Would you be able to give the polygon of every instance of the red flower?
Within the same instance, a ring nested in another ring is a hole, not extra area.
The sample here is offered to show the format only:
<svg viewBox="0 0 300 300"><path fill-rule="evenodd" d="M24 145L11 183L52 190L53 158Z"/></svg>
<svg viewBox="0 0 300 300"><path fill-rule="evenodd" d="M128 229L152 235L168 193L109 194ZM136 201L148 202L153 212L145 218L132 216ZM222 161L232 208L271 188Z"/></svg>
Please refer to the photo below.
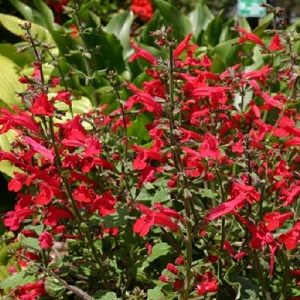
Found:
<svg viewBox="0 0 300 300"><path fill-rule="evenodd" d="M206 281L198 285L197 286L197 293L198 295L202 295L209 292L216 292L218 289L218 283L216 279L214 279L210 281Z"/></svg>
<svg viewBox="0 0 300 300"><path fill-rule="evenodd" d="M29 208L15 208L15 211L10 211L5 214L4 224L8 227L13 231L18 230L20 225L23 220L32 215L36 212L35 211Z"/></svg>
<svg viewBox="0 0 300 300"><path fill-rule="evenodd" d="M50 205L45 212L46 219L45 217L44 222L44 224L47 225L52 226L56 226L59 222L60 220L65 219L72 219L73 217L73 216L69 210L58 208L54 206Z"/></svg>
<svg viewBox="0 0 300 300"><path fill-rule="evenodd" d="M192 32L185 37L183 41L181 41L174 51L173 56L175 58L177 58L182 52L187 50L192 52L196 51L194 50L199 46L195 45L189 45L189 41L190 41L192 37Z"/></svg>
<svg viewBox="0 0 300 300"><path fill-rule="evenodd" d="M175 275L178 275L179 271L177 267L173 264L172 263L168 263L167 266L167 270Z"/></svg>
<svg viewBox="0 0 300 300"><path fill-rule="evenodd" d="M276 229L276 228L280 228L286 220L293 217L293 213L289 212L290 213L284 213L280 214L279 212L272 212L270 213L266 213L263 218L264 222L268 223L267 227L267 230L272 231Z"/></svg>
<svg viewBox="0 0 300 300"><path fill-rule="evenodd" d="M41 93L33 99L33 104L31 108L31 112L36 115L49 116L53 116L53 114L55 110L54 106L49 102L47 94Z"/></svg>
<svg viewBox="0 0 300 300"><path fill-rule="evenodd" d="M47 293L44 286L44 280L40 280L40 281L33 283L29 283L18 287L17 290L18 299L27 300L32 300L36 299L40 296L47 294Z"/></svg>
<svg viewBox="0 0 300 300"><path fill-rule="evenodd" d="M241 206L244 202L246 197L245 196L244 194L241 194L239 195L233 199L230 199L227 201L212 209L205 217L205 222L208 223L218 218L227 214L232 213L235 211L237 206Z"/></svg>
<svg viewBox="0 0 300 300"><path fill-rule="evenodd" d="M129 98L123 108L127 110L131 109L134 104L139 103L143 104L146 110L152 113L156 116L161 116L163 112L162 105L155 101L155 100L153 96L145 92L141 91L135 86L132 84L128 84L128 88L136 94L130 97Z"/></svg>
<svg viewBox="0 0 300 300"><path fill-rule="evenodd" d="M45 182L44 182L40 184L40 191L35 200L36 204L41 205L45 205L49 204L52 199L53 199L54 195L54 193L50 186Z"/></svg>
<svg viewBox="0 0 300 300"><path fill-rule="evenodd" d="M52 99L53 101L58 100L59 100L65 103L66 103L70 108L72 104L70 100L70 99L72 95L69 91L59 91L56 96Z"/></svg>
<svg viewBox="0 0 300 300"><path fill-rule="evenodd" d="M165 283L170 281L170 277L169 276L161 275L159 278L160 281Z"/></svg>
<svg viewBox="0 0 300 300"><path fill-rule="evenodd" d="M70 34L71 37L75 39L77 39L79 35L79 31L77 26L74 24L73 23L70 27L72 31Z"/></svg>
<svg viewBox="0 0 300 300"><path fill-rule="evenodd" d="M153 14L153 9L150 0L132 0L132 4L131 4L130 8L133 12L135 14L143 21L146 22L150 20Z"/></svg>
<svg viewBox="0 0 300 300"><path fill-rule="evenodd" d="M133 48L137 51L129 57L129 62L132 62L138 58L142 58L148 61L152 64L155 64L156 60L156 59L152 54L145 50L141 48L136 44L131 44L132 48Z"/></svg>
<svg viewBox="0 0 300 300"><path fill-rule="evenodd" d="M280 39L279 34L275 34L270 43L269 48L270 51L283 50L284 50L284 47Z"/></svg>
<svg viewBox="0 0 300 300"><path fill-rule="evenodd" d="M95 198L96 198L96 194L93 190L89 188L85 185L81 183L75 190L73 193L73 195L74 199L80 202L91 203L92 203Z"/></svg>
<svg viewBox="0 0 300 300"><path fill-rule="evenodd" d="M293 228L284 234L280 235L278 239L280 243L284 244L287 250L294 250L297 246L297 245L300 241L300 222L297 222L293 227Z"/></svg>
<svg viewBox="0 0 300 300"><path fill-rule="evenodd" d="M59 77L55 76L51 78L51 87L54 88L59 85L60 81Z"/></svg>
<svg viewBox="0 0 300 300"><path fill-rule="evenodd" d="M51 248L53 245L53 239L52 235L47 231L45 229L41 235L40 235L38 239L40 247L43 249Z"/></svg>
<svg viewBox="0 0 300 300"><path fill-rule="evenodd" d="M144 216L137 220L136 221L133 227L133 229L135 233L139 233L140 237L146 236L150 229L153 225L159 225L167 227L173 231L177 232L178 231L178 227L177 223L173 222L170 216L169 217L170 213L165 211L166 212L152 210L146 206L145 206L141 204L136 205L139 209L144 215ZM175 215L176 211L172 210L172 216Z"/></svg>
<svg viewBox="0 0 300 300"><path fill-rule="evenodd" d="M98 210L98 212L101 216L105 216L109 214L112 214L116 211L115 206L116 202L117 204L117 199L114 197L110 191L106 192L101 196L98 196L98 195L94 198L92 206L90 209L90 212L95 212L93 211Z"/></svg>
<svg viewBox="0 0 300 300"><path fill-rule="evenodd" d="M243 44L246 40L251 41L263 47L264 45L261 39L256 35L245 30L245 29L238 27L234 28L239 32L241 33L241 36L238 41L238 44Z"/></svg>
<svg viewBox="0 0 300 300"><path fill-rule="evenodd" d="M212 135L210 133L206 133L205 136L204 142L199 146L200 157L205 158L209 157L216 160L217 159L218 159L221 153L221 152L218 147L219 147L219 143L217 139Z"/></svg>
<svg viewBox="0 0 300 300"><path fill-rule="evenodd" d="M39 134L40 130L38 124L33 120L31 115L29 113L25 112L21 112L17 107L13 107L14 111L14 113L11 112L4 108L0 109L1 114L0 119L0 125L3 125L0 131L0 133L4 133L11 129L11 128L16 129L19 127L23 129L23 128L27 128L27 129L32 131L35 133Z"/></svg>
<svg viewBox="0 0 300 300"><path fill-rule="evenodd" d="M25 143L30 145L35 152L41 154L47 158L51 161L53 161L54 157L51 150L48 149L44 146L40 144L40 143L33 139L28 136L26 136L23 140Z"/></svg>
<svg viewBox="0 0 300 300"><path fill-rule="evenodd" d="M179 279L175 279L175 282L173 284L173 289L176 290L180 290L183 286L184 283L183 280Z"/></svg>

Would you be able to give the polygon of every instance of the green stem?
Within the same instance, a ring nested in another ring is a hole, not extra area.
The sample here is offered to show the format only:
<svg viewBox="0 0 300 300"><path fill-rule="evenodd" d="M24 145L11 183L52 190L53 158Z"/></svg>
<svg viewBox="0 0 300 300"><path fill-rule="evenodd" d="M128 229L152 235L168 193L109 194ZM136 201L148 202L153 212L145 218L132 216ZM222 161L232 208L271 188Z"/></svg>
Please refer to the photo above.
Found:
<svg viewBox="0 0 300 300"><path fill-rule="evenodd" d="M268 289L266 282L264 278L264 275L260 264L259 259L255 250L252 251L253 255L255 264L257 271L258 277L260 284L262 290L265 298L267 300L272 300L269 292Z"/></svg>
<svg viewBox="0 0 300 300"><path fill-rule="evenodd" d="M75 3L75 13L78 25L79 33L80 36L82 40L83 54L82 56L84 61L85 67L86 68L87 82L90 83L91 93L92 91L92 97L93 107L97 107L98 105L98 99L97 97L95 84L93 78L93 73L92 71L90 62L87 56L89 53L84 36L83 28L80 16L79 15L79 2L78 4L76 0Z"/></svg>
<svg viewBox="0 0 300 300"><path fill-rule="evenodd" d="M191 200L191 195L189 191L189 187L185 172L185 169L181 159L180 153L180 149L174 135L174 131L176 127L173 113L175 109L174 88L174 67L173 50L173 46L174 45L170 44L169 49L169 60L170 64L169 66L170 70L169 79L169 86L170 108L168 111L169 122L170 126L170 139L172 147L174 162L176 168L182 177L184 189L184 207L187 217L185 242L186 252L187 266L184 284L184 289L182 294L183 300L188 300L190 291L192 275L191 268L192 268L193 254L192 256L193 230L191 221L191 217L193 213L194 218L198 218L196 212Z"/></svg>
<svg viewBox="0 0 300 300"><path fill-rule="evenodd" d="M226 195L223 186L221 177L217 165L216 171L216 175L220 188L222 198L222 202L223 204L226 200ZM221 232L220 251L222 252L224 248L225 234L225 217L222 217L221 222ZM221 258L221 256L218 261L218 277L221 283L223 280L223 276L222 272L223 268L223 264ZM221 289L218 289L217 295L217 299L222 299L223 297L223 295L221 293Z"/></svg>
<svg viewBox="0 0 300 300"><path fill-rule="evenodd" d="M280 300L286 300L287 298L287 289L289 280L290 268L289 251L286 252L284 256L284 267L283 280L282 287L281 291Z"/></svg>

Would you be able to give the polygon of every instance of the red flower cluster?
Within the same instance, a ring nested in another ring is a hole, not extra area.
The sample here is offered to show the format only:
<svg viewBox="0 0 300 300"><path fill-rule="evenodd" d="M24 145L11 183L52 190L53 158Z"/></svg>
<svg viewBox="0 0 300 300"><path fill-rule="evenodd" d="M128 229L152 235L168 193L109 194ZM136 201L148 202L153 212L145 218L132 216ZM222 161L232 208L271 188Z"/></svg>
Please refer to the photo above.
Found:
<svg viewBox="0 0 300 300"><path fill-rule="evenodd" d="M153 14L153 10L151 2L151 0L132 0L131 3L130 9L132 10L134 14L136 14L141 21L146 22L150 20Z"/></svg>

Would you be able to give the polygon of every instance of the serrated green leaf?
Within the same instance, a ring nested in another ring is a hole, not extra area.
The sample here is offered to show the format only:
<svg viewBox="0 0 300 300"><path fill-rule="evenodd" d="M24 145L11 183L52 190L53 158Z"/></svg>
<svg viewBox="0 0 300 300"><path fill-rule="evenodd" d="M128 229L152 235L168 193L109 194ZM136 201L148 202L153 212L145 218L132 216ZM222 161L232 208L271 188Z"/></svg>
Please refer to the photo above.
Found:
<svg viewBox="0 0 300 300"><path fill-rule="evenodd" d="M173 6L165 1L161 0L153 0L154 5L163 17L163 21L166 26L172 26L174 30L174 34L175 38L179 41L183 40L185 36L192 32L192 25L189 19L183 14Z"/></svg>
<svg viewBox="0 0 300 300"><path fill-rule="evenodd" d="M212 199L216 197L217 195L218 197L218 194L214 192L210 189L202 189L201 188L200 193L202 197Z"/></svg>
<svg viewBox="0 0 300 300"><path fill-rule="evenodd" d="M93 300L116 300L118 299L116 294L113 292L102 290L99 291L98 290L94 296L93 295Z"/></svg>
<svg viewBox="0 0 300 300"><path fill-rule="evenodd" d="M156 202L163 202L170 199L170 196L168 188L161 188L160 190L159 188L153 197L151 197L151 201L153 205Z"/></svg>
<svg viewBox="0 0 300 300"><path fill-rule="evenodd" d="M104 31L108 33L113 34L119 39L123 48L123 54L125 59L128 55L128 51L130 48L129 40L130 36L130 31L134 18L132 11L125 11L123 12L118 14L111 18L111 19L104 30Z"/></svg>
<svg viewBox="0 0 300 300"><path fill-rule="evenodd" d="M122 207L124 208L117 208L117 212L113 214L108 215L102 218L105 226L105 228L111 228L118 227L126 225L127 221L128 212L128 208L126 207Z"/></svg>
<svg viewBox="0 0 300 300"><path fill-rule="evenodd" d="M23 236L21 241L23 246L24 244L25 248L27 246L31 247L32 249L41 250L40 246L39 245L38 239L37 238L27 237L29 238L24 237Z"/></svg>
<svg viewBox="0 0 300 300"><path fill-rule="evenodd" d="M165 299L165 294L161 291L161 287L158 286L153 289L149 289L147 293L147 299L156 300L161 299Z"/></svg>
<svg viewBox="0 0 300 300"><path fill-rule="evenodd" d="M155 245L154 246L151 253L147 258L146 261L149 263L153 261L162 256L163 256L167 255L170 251L171 247L169 244L163 242Z"/></svg>
<svg viewBox="0 0 300 300"><path fill-rule="evenodd" d="M49 295L57 299L57 298L61 297L66 289L65 287L61 285L61 284L58 280L53 277L47 277L47 278L44 285L46 290Z"/></svg>
<svg viewBox="0 0 300 300"><path fill-rule="evenodd" d="M1 282L0 283L0 287L3 289L9 288L13 289L19 286L26 285L24 284L32 283L36 282L36 276L28 272L24 271L20 271L20 272L13 274Z"/></svg>

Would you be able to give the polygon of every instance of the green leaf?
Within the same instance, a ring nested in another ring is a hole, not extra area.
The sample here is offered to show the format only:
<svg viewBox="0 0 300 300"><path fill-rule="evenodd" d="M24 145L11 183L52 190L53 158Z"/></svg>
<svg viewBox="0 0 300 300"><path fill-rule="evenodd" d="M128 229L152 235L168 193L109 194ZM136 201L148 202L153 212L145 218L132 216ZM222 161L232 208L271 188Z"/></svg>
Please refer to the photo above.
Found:
<svg viewBox="0 0 300 300"><path fill-rule="evenodd" d="M104 290L99 290L101 291L97 291L95 295L93 296L93 300L116 300L118 299L116 294L113 292L108 291Z"/></svg>
<svg viewBox="0 0 300 300"><path fill-rule="evenodd" d="M152 250L152 253L147 257L146 262L150 263L151 262L162 256L169 254L171 247L169 244L163 242L155 245L154 246Z"/></svg>
<svg viewBox="0 0 300 300"><path fill-rule="evenodd" d="M103 31L96 33L90 36L88 34L85 39L88 41L88 45L89 49L94 49L99 48L98 53L94 54L92 62L95 63L95 70L109 69L116 70L120 75L125 69L125 64L123 58L123 48L120 42L114 34L110 34Z"/></svg>
<svg viewBox="0 0 300 300"><path fill-rule="evenodd" d="M18 0L9 0L9 1L18 11L26 20L31 22L35 22L35 13L33 9L29 6L25 4Z"/></svg>
<svg viewBox="0 0 300 300"><path fill-rule="evenodd" d="M237 293L236 298L234 299L250 300L254 300L259 299L259 288L255 285L252 282L249 278L247 278L237 275L239 273L238 270L239 267L236 263L229 268L224 277L225 281L230 284L230 285Z"/></svg>
<svg viewBox="0 0 300 300"><path fill-rule="evenodd" d="M204 33L204 41L210 45L212 46L216 46L219 42L221 34L222 34L223 26L223 18L220 12L220 14L213 19L208 25L207 28Z"/></svg>
<svg viewBox="0 0 300 300"><path fill-rule="evenodd" d="M35 249L39 251L41 250L40 246L39 245L38 239L37 238L27 237L29 238L23 237L22 238L22 245L26 246L24 247L28 246L33 249Z"/></svg>
<svg viewBox="0 0 300 300"><path fill-rule="evenodd" d="M20 106L21 103L19 98L16 94L16 92L20 92L24 91L24 85L23 85L18 81L19 77L18 72L19 69L17 65L11 60L4 56L0 55L0 89L1 91L0 96L0 100L1 100L6 104L10 106L15 105Z"/></svg>
<svg viewBox="0 0 300 300"><path fill-rule="evenodd" d="M150 118L146 115L144 114L140 114L135 121L131 122L131 126L129 126L127 131L129 136L133 136L137 138L136 142L139 144L141 144L145 143L149 141L149 133L145 126L151 122Z"/></svg>
<svg viewBox="0 0 300 300"><path fill-rule="evenodd" d="M157 286L153 289L149 289L147 293L147 299L155 300L164 299L165 299L165 294L161 291L161 287Z"/></svg>
<svg viewBox="0 0 300 300"><path fill-rule="evenodd" d="M123 207L125 208L117 208L117 212L113 214L110 214L102 218L105 226L105 228L110 228L119 227L125 225L126 225L128 217L128 207Z"/></svg>
<svg viewBox="0 0 300 300"><path fill-rule="evenodd" d="M15 63L18 67L18 68L22 68L27 65L28 65L32 62L32 58L28 54L24 53L19 53L17 52L17 48L16 46L11 44L6 43L4 44L0 44L0 55L5 57L9 59Z"/></svg>
<svg viewBox="0 0 300 300"><path fill-rule="evenodd" d="M26 285L24 284L32 283L36 282L36 276L31 273L25 271L21 271L19 272L14 274L8 277L0 283L0 287L3 289L9 288L13 289L19 286Z"/></svg>
<svg viewBox="0 0 300 300"><path fill-rule="evenodd" d="M260 21L259 26L254 29L253 32L255 34L259 36L259 37L263 36L264 32L264 30L266 30L272 22L273 20L273 13L269 13L271 14L268 14L264 17L260 19Z"/></svg>
<svg viewBox="0 0 300 300"><path fill-rule="evenodd" d="M123 54L125 59L128 55L128 52L130 48L129 40L130 36L130 31L134 18L132 11L125 11L123 12L118 14L111 18L111 19L104 30L104 31L108 33L113 34L119 39L123 48Z"/></svg>
<svg viewBox="0 0 300 300"><path fill-rule="evenodd" d="M227 67L232 66L238 63L239 62L238 57L239 46L237 43L238 38L234 38L236 39L229 40L219 44L212 50L212 55L216 55L224 64ZM214 64L214 60L213 58L213 62Z"/></svg>
<svg viewBox="0 0 300 300"><path fill-rule="evenodd" d="M49 7L49 6L44 3L43 1L39 0L34 0L34 3L37 8L40 15L41 20L42 19L45 26L50 32L54 29L54 25L56 25L52 11ZM39 24L42 25L44 24Z"/></svg>
<svg viewBox="0 0 300 300"><path fill-rule="evenodd" d="M218 196L218 194L214 192L210 189L201 189L200 192L200 194L202 197L212 199Z"/></svg>
<svg viewBox="0 0 300 300"><path fill-rule="evenodd" d="M170 200L170 194L168 188L160 188L162 189L158 189L154 196L149 199L151 199L151 203L154 204L156 202L160 202L160 203L165 201Z"/></svg>
<svg viewBox="0 0 300 300"><path fill-rule="evenodd" d="M62 285L58 280L53 277L47 277L46 281L45 282L45 288L48 294L53 297L57 299L58 298L62 297L64 292L66 289L66 287L62 286Z"/></svg>
<svg viewBox="0 0 300 300"><path fill-rule="evenodd" d="M0 13L0 23L8 30L12 33L18 36L23 37L25 34L25 30L21 29L19 25L20 24L28 23L28 21L23 20L14 16ZM33 36L37 35L40 41L44 43L47 43L54 44L54 42L51 35L49 31L41 26L34 23L31 23L31 33Z"/></svg>
<svg viewBox="0 0 300 300"><path fill-rule="evenodd" d="M189 14L189 18L192 25L192 30L193 34L197 40L201 31L205 30L207 27L210 21L214 19L214 16L207 6L201 3L196 6L196 8Z"/></svg>
<svg viewBox="0 0 300 300"><path fill-rule="evenodd" d="M179 41L183 40L185 36L192 32L192 25L189 19L183 14L173 6L166 2L162 0L153 0L154 5L157 10L159 11L163 18L163 21L166 26L172 26L174 30L174 34L175 38Z"/></svg>
<svg viewBox="0 0 300 300"><path fill-rule="evenodd" d="M0 149L7 152L10 152L11 148L11 145L14 141L17 134L15 131L11 130L9 130L9 131L5 133L0 135ZM0 171L10 177L13 177L14 172L17 171L21 172L21 170L12 165L9 161L5 160L4 160L0 162ZM1 81L0 83L1 85Z"/></svg>

